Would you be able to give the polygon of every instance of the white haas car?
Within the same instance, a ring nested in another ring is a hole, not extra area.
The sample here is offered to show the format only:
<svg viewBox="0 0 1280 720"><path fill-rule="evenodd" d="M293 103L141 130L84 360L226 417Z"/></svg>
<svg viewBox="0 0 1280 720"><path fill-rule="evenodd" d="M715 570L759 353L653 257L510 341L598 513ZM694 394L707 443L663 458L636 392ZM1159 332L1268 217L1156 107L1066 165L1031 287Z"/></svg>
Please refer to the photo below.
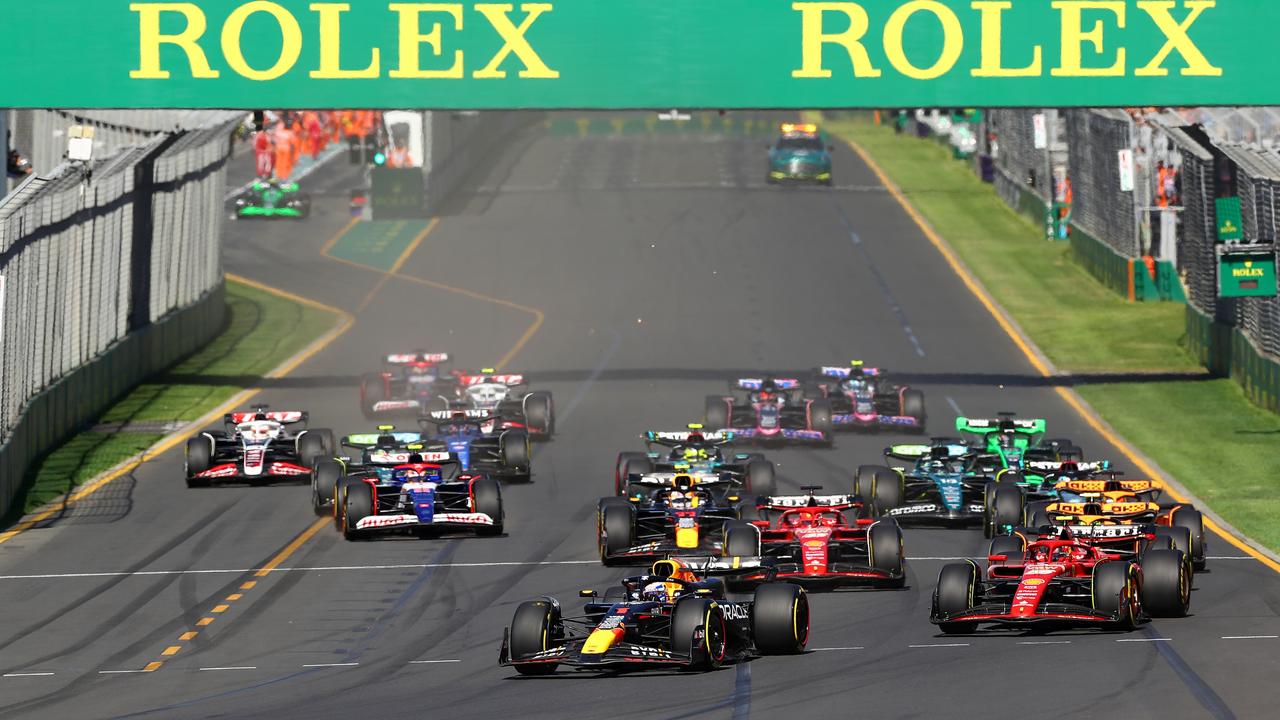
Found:
<svg viewBox="0 0 1280 720"><path fill-rule="evenodd" d="M289 426L308 423L308 413L295 411L269 412L264 405L247 412L231 413L224 416L224 430L203 432L190 438L186 447L186 480L188 487L205 487L215 482L238 482L263 483L285 479L308 481L317 462L335 454L334 433L327 429L304 429L294 432Z"/></svg>
<svg viewBox="0 0 1280 720"><path fill-rule="evenodd" d="M497 429L525 429L532 440L547 440L554 434L555 426L553 401L551 393L544 391L525 392L526 379L523 374L498 373L491 367L476 373L456 371L451 378L441 378L436 387L440 389L440 394L428 403L423 415L429 419L444 411L483 411L493 418Z"/></svg>

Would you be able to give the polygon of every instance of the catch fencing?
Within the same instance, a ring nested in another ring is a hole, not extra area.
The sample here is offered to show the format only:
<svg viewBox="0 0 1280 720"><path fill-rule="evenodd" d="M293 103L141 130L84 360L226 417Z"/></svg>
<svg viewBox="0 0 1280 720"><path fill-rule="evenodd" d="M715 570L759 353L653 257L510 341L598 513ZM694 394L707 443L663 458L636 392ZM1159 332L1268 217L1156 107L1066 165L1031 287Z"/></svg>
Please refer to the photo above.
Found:
<svg viewBox="0 0 1280 720"><path fill-rule="evenodd" d="M0 203L0 379L0 516L19 489L28 464L145 377L194 350L220 329L222 315L220 241L224 217L225 164L231 153L231 131L243 118L239 113L98 112L106 117L95 128L95 160L88 163L62 162L47 170L55 143L31 145L36 170ZM35 110L29 128L59 118L69 124L93 124L94 117ZM65 128L57 135L65 148Z"/></svg>

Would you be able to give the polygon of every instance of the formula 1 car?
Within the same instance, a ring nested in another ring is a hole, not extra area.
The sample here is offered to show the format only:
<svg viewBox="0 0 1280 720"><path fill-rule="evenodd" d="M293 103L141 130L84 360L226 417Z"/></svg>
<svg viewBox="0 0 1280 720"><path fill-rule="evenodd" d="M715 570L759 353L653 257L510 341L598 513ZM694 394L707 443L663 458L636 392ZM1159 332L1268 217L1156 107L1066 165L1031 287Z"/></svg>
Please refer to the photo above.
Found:
<svg viewBox="0 0 1280 720"><path fill-rule="evenodd" d="M941 439L930 445L894 445L885 450L885 459L912 462L912 467L894 467L870 465L858 466L855 478L855 493L872 503L877 514L895 518L903 524L965 525L982 523L985 509L984 496L991 477L974 473L971 468L975 453L968 446Z"/></svg>
<svg viewBox="0 0 1280 720"><path fill-rule="evenodd" d="M501 488L497 480L478 474L464 474L456 461L425 461L439 457L411 445L408 462L391 467L389 473L365 472L346 475L338 485L335 512L336 522L347 540L365 539L382 532L410 531L422 536L461 530L472 531L479 535L501 535L504 529L504 517Z"/></svg>
<svg viewBox="0 0 1280 720"><path fill-rule="evenodd" d="M820 486L804 486L805 495L764 497L745 500L742 511L743 518L752 522L749 526L731 526L726 532L724 554L734 557L762 557L765 567L757 572L733 576L732 584L772 579L794 582L810 589L861 586L900 588L905 586L903 533L894 519L863 517L866 509L860 497L848 495L815 495ZM849 513L856 516L851 523Z"/></svg>
<svg viewBox="0 0 1280 720"><path fill-rule="evenodd" d="M523 427L503 428L495 427L499 424L490 411L480 410L435 411L420 421L424 430L420 439L429 452L448 452L458 459L464 471L484 474L512 481L529 481L531 476L530 434Z"/></svg>
<svg viewBox="0 0 1280 720"><path fill-rule="evenodd" d="M1022 470L1026 463L1035 461L1048 462L1059 462L1083 459L1083 450L1070 439L1045 439L1047 424L1044 419L1018 419L1011 413L1001 413L999 418L991 419L977 419L958 417L955 424L956 430L971 441L970 446L980 454L974 463L980 471L992 474L1005 469Z"/></svg>
<svg viewBox="0 0 1280 720"><path fill-rule="evenodd" d="M823 143L816 125L812 124L782 123L779 137L769 150L769 170L765 180L769 183L789 182L815 182L828 185L832 182L831 167L832 163L831 148Z"/></svg>
<svg viewBox="0 0 1280 720"><path fill-rule="evenodd" d="M248 412L231 413L224 416L224 431L203 431L186 442L185 471L187 487L195 488L226 481L258 483L281 479L309 479L316 462L332 454L335 449L332 430L323 429L288 431L287 426L308 422L308 413L295 411L270 412L264 404Z"/></svg>
<svg viewBox="0 0 1280 720"><path fill-rule="evenodd" d="M850 367L827 366L816 369L814 384L829 401L833 412L832 422L836 429L869 430L888 428L924 432L926 422L925 399L922 391L888 382L882 370L866 366L860 361L854 361Z"/></svg>
<svg viewBox="0 0 1280 720"><path fill-rule="evenodd" d="M728 526L735 524L746 525L739 518L738 497L732 487L732 480L718 475L696 475L684 470L680 472L630 477L628 497L605 497L598 503L598 540L601 560L606 565L643 561L670 555L721 553Z"/></svg>
<svg viewBox="0 0 1280 720"><path fill-rule="evenodd" d="M707 396L705 402L705 418L707 428L732 430L735 441L763 445L804 444L828 447L832 446L832 410L830 401L823 397L807 397L799 379L766 377L759 378L740 378L729 385L735 394L724 396Z"/></svg>
<svg viewBox="0 0 1280 720"><path fill-rule="evenodd" d="M248 188L234 199L235 217L240 218L266 218L279 217L303 219L309 215L311 204L310 196L301 193L297 183L258 179L254 181Z"/></svg>
<svg viewBox="0 0 1280 720"><path fill-rule="evenodd" d="M1157 501L1162 492L1151 480L1124 480L1111 473L1110 476L1083 480L1062 480L1055 485L1060 499L1040 507L1028 506L1028 525L1035 527L1046 525L1067 526L1079 534L1088 534L1082 527L1103 527L1121 525L1148 526L1156 530L1167 529L1176 546L1184 552L1195 571L1206 568L1206 541L1202 514L1190 504L1179 504L1163 508Z"/></svg>
<svg viewBox="0 0 1280 720"><path fill-rule="evenodd" d="M1131 630L1150 617L1180 617L1186 614L1190 600L1190 580L1184 570L1186 563L1181 551L1161 548L1148 550L1138 562L1113 557L1098 548L1068 539L1036 539L1021 556L990 555L985 577L981 576L974 561L944 565L932 599L931 621L945 633L973 633L981 623L1013 628L1035 626L1045 629L1073 627L1093 627Z"/></svg>
<svg viewBox="0 0 1280 720"><path fill-rule="evenodd" d="M428 402L436 396L436 385L441 376L449 377L450 356L446 353L429 353L422 351L387 355L385 359L388 369L374 373L368 373L361 377L360 398L361 409L367 419L385 414L404 413L420 414Z"/></svg>
<svg viewBox="0 0 1280 720"><path fill-rule="evenodd" d="M524 427L533 440L548 440L555 432L554 408L551 393L543 391L513 393L513 389L527 385L523 374L498 374L493 368L485 368L478 373L454 372L451 378L441 378L437 385L437 396L427 403L424 414L429 417L438 412L449 410L480 410L489 412L506 428Z"/></svg>
<svg viewBox="0 0 1280 720"><path fill-rule="evenodd" d="M757 587L750 601L728 601L723 584L718 578L702 579L679 559L655 561L648 574L625 578L601 598L593 589L580 592L586 600L581 616L564 617L559 601L548 596L519 604L509 628L505 629L498 664L513 667L522 675L549 675L562 665L581 670L636 670L665 667L712 671L728 660L742 660L761 655L802 653L809 637L809 603L804 589L789 583L768 583Z"/></svg>
<svg viewBox="0 0 1280 720"><path fill-rule="evenodd" d="M418 453L428 462L458 459L446 453L422 453L422 433L397 431L394 425L380 425L375 432L348 435L342 438L339 446L359 452L358 457L347 455L317 460L312 476L312 503L316 514L333 516L340 484L347 475L367 477L377 476L382 480L388 480L395 466L408 463L411 456Z"/></svg>
<svg viewBox="0 0 1280 720"><path fill-rule="evenodd" d="M702 423L689 423L688 430L666 432L648 431L643 435L647 448L646 452L625 451L619 454L615 466L615 495L626 495L628 478L632 475L643 475L655 472L676 472L676 465L683 465L695 473L729 475L736 479L741 490L746 493L768 495L773 493L776 486L775 465L759 453L736 453L726 456L722 450L734 442L734 433L725 431L704 432ZM664 448L667 452L659 452L654 448Z"/></svg>

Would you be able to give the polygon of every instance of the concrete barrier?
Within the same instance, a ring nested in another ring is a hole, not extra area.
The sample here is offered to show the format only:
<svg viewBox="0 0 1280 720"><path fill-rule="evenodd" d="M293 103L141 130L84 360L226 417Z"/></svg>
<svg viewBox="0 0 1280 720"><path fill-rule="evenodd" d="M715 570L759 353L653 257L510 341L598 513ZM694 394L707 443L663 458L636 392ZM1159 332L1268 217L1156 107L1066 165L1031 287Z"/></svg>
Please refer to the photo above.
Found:
<svg viewBox="0 0 1280 720"><path fill-rule="evenodd" d="M221 282L192 305L174 312L126 336L93 360L64 377L31 400L7 443L0 447L0 517L7 517L14 510L13 503L34 464L73 435L84 430L89 423L145 380L173 366L204 346L223 330L226 320L225 287Z"/></svg>

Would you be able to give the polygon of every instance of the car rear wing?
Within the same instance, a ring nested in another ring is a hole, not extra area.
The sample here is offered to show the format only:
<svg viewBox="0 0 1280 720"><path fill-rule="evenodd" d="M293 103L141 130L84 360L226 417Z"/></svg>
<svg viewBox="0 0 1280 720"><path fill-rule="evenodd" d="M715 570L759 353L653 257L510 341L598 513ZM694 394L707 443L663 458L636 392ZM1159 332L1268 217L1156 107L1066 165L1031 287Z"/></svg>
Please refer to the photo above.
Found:
<svg viewBox="0 0 1280 720"><path fill-rule="evenodd" d="M391 354L386 356L385 360L386 364L393 365L428 364L432 365L449 362L451 358L448 353L403 353L401 354Z"/></svg>
<svg viewBox="0 0 1280 720"><path fill-rule="evenodd" d="M724 474L679 472L665 472L661 473L648 473L642 474L632 473L628 475L628 483L653 487L665 487L672 486L672 482L675 477L681 475L688 475L695 480L694 486L706 486L729 483L733 483L734 478L730 475Z"/></svg>
<svg viewBox="0 0 1280 720"><path fill-rule="evenodd" d="M380 438L384 437L384 433L364 433L344 436L341 440L341 445L355 449L365 449L377 446ZM406 445L423 441L422 434L418 432L393 432L388 433L398 445Z"/></svg>
<svg viewBox="0 0 1280 720"><path fill-rule="evenodd" d="M739 378L729 384L732 389L753 391L762 389L765 383L766 378ZM801 388L801 382L795 378L773 378L773 382L776 388L780 390L789 390Z"/></svg>
<svg viewBox="0 0 1280 720"><path fill-rule="evenodd" d="M494 411L483 409L454 409L452 410L438 410L429 412L420 418L420 422L429 422L436 424L456 420L479 421L491 419L494 415Z"/></svg>
<svg viewBox="0 0 1280 720"><path fill-rule="evenodd" d="M1020 419L1007 417L992 419L981 419L958 417L955 424L956 430L960 432L983 436L1000 432L1007 428L1024 435L1043 435L1048 427L1045 419Z"/></svg>
<svg viewBox="0 0 1280 720"><path fill-rule="evenodd" d="M265 406L259 410L244 412L229 413L224 415L224 424L231 425L237 425L244 422L252 421L260 415L266 420L280 423L284 425L299 423L305 423L309 421L309 414L304 411L265 411Z"/></svg>
<svg viewBox="0 0 1280 720"><path fill-rule="evenodd" d="M730 431L712 431L708 432L696 431L676 431L672 432L658 431L647 431L643 436L647 444L658 445L666 447L675 447L689 444L689 437L694 434L702 436L702 441L696 441L700 444L719 446L731 444L734 438L734 433Z"/></svg>
<svg viewBox="0 0 1280 720"><path fill-rule="evenodd" d="M1127 491L1144 498L1147 502L1155 502L1162 495L1163 491L1154 480L1125 480L1113 479L1104 479L1063 480L1056 483L1053 488L1060 492L1069 492L1086 496L1093 494L1099 495L1106 492L1121 491Z"/></svg>
<svg viewBox="0 0 1280 720"><path fill-rule="evenodd" d="M815 370L815 375L826 378L846 379L857 373L863 376L876 377L882 374L881 369L872 367L853 367L823 366Z"/></svg>
<svg viewBox="0 0 1280 720"><path fill-rule="evenodd" d="M527 384L524 374L503 374L483 373L477 374L457 373L458 383L464 386L469 386L485 384L499 384L513 387Z"/></svg>
<svg viewBox="0 0 1280 720"><path fill-rule="evenodd" d="M939 445L913 444L903 444L891 446L884 450L884 457L911 462L930 457L933 449L939 447L946 448L948 452L948 459L963 459L976 454L974 450L965 444L949 444Z"/></svg>
<svg viewBox="0 0 1280 720"><path fill-rule="evenodd" d="M841 495L811 495L771 496L760 498L759 507L782 510L817 507L838 510L862 506L863 502L858 495L839 494Z"/></svg>
<svg viewBox="0 0 1280 720"><path fill-rule="evenodd" d="M453 453L442 451L430 451L402 449L379 449L369 452L369 463L381 465L398 464L410 464L414 456L420 457L421 462L431 464L440 464L452 461L456 463L457 459Z"/></svg>
<svg viewBox="0 0 1280 720"><path fill-rule="evenodd" d="M1076 472L1088 474L1109 471L1111 467L1111 461L1068 461L1064 462L1058 461L1043 461L1031 460L1024 463L1025 467L1029 470L1044 474L1050 474L1068 472Z"/></svg>
<svg viewBox="0 0 1280 720"><path fill-rule="evenodd" d="M745 572L765 570L772 568L772 564L762 557L758 556L725 557L717 556L696 556L672 555L670 559L678 560L686 569L701 577L709 577L739 574Z"/></svg>

